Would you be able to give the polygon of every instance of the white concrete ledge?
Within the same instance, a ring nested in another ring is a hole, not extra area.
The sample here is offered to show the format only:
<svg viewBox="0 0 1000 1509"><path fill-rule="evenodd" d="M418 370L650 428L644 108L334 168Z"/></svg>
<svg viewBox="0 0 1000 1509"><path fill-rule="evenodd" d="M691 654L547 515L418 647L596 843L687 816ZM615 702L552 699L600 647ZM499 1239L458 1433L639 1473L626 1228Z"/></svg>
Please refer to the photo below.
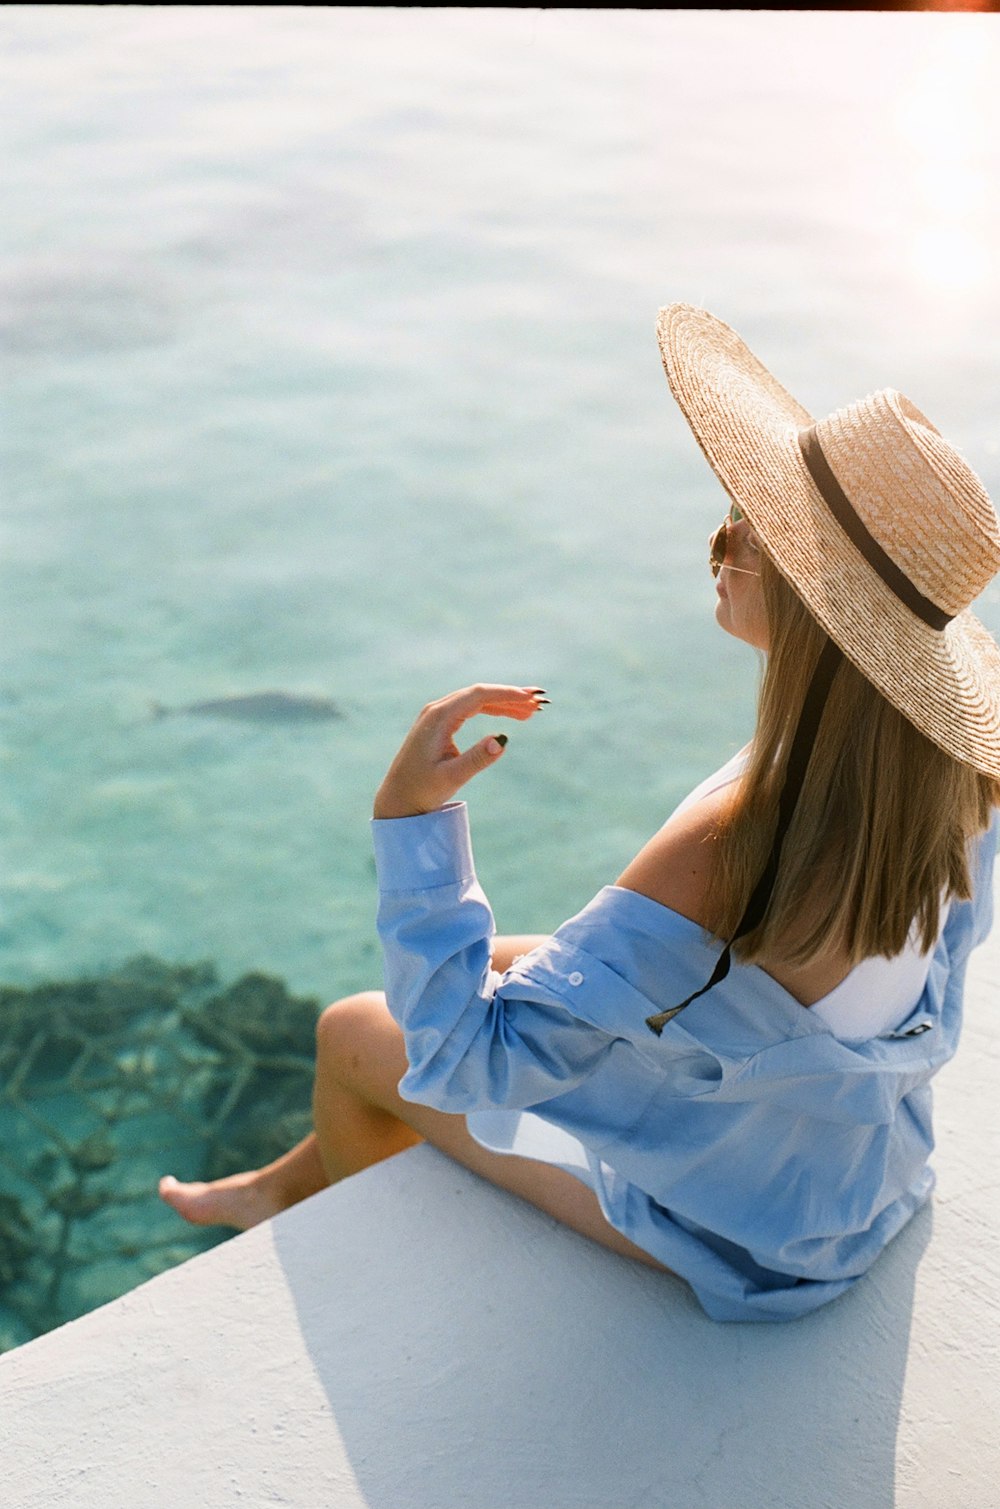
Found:
<svg viewBox="0 0 1000 1509"><path fill-rule="evenodd" d="M112 1304L0 1358L0 1499L10 1509L229 1509L242 1505L326 1509L931 1509L984 1509L997 1503L1000 1462L995 1403L1000 1395L1000 1177L996 1107L1000 934L973 959L963 1048L938 1081L938 1193L856 1290L812 1317L782 1325L720 1325L705 1318L682 1285L598 1249L423 1147L402 1155L151 1281Z"/></svg>

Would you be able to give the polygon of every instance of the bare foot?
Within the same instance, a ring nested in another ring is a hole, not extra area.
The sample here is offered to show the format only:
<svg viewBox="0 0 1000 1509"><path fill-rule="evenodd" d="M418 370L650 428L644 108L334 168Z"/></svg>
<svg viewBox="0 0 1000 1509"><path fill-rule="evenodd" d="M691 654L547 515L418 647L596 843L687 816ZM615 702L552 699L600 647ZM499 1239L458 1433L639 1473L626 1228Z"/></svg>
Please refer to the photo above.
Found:
<svg viewBox="0 0 1000 1509"><path fill-rule="evenodd" d="M226 1225L245 1230L272 1217L325 1188L330 1182L324 1168L315 1133L310 1133L298 1144L271 1164L259 1169L242 1172L207 1183L200 1182L182 1183L172 1176L164 1176L159 1183L159 1196L187 1221L197 1225Z"/></svg>
<svg viewBox="0 0 1000 1509"><path fill-rule="evenodd" d="M254 1170L236 1174L210 1183L198 1182L182 1183L172 1176L164 1176L159 1183L159 1197L186 1220L195 1225L226 1225L245 1230L277 1214L287 1206L273 1178L268 1178L268 1170Z"/></svg>

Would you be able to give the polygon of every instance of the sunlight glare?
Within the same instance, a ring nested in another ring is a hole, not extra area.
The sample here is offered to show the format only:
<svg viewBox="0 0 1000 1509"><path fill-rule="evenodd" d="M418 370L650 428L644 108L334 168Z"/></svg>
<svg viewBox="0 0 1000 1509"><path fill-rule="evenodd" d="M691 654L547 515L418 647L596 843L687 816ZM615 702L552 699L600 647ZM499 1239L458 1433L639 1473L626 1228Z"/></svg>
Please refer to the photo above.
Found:
<svg viewBox="0 0 1000 1509"><path fill-rule="evenodd" d="M977 160L979 105L983 84L982 53L977 34L954 29L937 35L934 54L897 106L897 127L910 149L913 224L909 242L913 270L921 281L942 292L962 293L984 282L988 272L983 222L988 205L985 177Z"/></svg>
<svg viewBox="0 0 1000 1509"><path fill-rule="evenodd" d="M973 288L985 280L988 269L988 262L983 245L977 236L962 226L942 226L924 229L914 237L911 250L915 269L924 281L943 291L960 292Z"/></svg>

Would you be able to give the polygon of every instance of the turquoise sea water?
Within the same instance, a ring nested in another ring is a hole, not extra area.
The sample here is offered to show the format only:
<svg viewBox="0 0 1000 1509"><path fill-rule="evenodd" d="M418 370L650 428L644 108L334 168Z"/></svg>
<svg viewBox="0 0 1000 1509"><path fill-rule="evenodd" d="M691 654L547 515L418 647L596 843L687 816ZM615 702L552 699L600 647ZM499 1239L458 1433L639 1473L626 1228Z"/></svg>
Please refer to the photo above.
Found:
<svg viewBox="0 0 1000 1509"><path fill-rule="evenodd" d="M261 970L306 1004L286 1009L300 1025L322 1000L379 981L367 817L379 775L422 701L476 678L545 684L553 704L530 728L513 727L505 761L470 793L480 871L504 931L549 929L614 877L682 793L748 736L756 675L754 656L716 631L705 539L725 505L669 395L652 331L658 305L683 298L725 317L808 407L821 414L881 386L899 386L953 438L1000 497L1000 424L996 373L1000 26L990 15L10 6L0 14L7 142L0 315L4 376L0 701L0 981L35 994L10 996L6 1164L0 1164L0 1273L21 1296L33 1246L66 1260L45 1288L56 1320L145 1277L142 1231L171 1262L198 1243L149 1197L157 1169L205 1168L198 1116L216 1125L228 1081L275 1044L211 1039L225 982ZM274 690L333 699L343 716L326 721L226 719L181 711L200 701ZM101 989L104 1015L41 1044L37 1082L18 1074L28 1023L85 1007ZM296 1025L283 1111L293 1118L308 1104L307 1044ZM44 1324L37 1291L8 1322L13 1341ZM91 1037L112 1044L96 1081L76 1061ZM98 1278L101 1221L128 1249ZM240 1093L260 1099L277 1081L254 1070ZM1000 631L1000 595L992 588L979 610ZM175 973L207 961L218 985ZM170 1087L196 1077L191 1104Z"/></svg>

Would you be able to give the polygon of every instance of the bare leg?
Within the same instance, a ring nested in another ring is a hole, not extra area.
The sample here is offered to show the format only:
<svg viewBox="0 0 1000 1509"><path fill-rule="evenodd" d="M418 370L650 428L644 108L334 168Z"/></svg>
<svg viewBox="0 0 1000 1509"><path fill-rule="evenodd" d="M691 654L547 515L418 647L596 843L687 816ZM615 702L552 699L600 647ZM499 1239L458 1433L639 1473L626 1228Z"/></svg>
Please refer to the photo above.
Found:
<svg viewBox="0 0 1000 1509"><path fill-rule="evenodd" d="M480 1176L517 1195L600 1244L657 1268L663 1267L608 1224L593 1192L572 1175L549 1164L484 1150L468 1132L464 1118L403 1101L396 1089L408 1066L402 1033L388 1012L382 993L369 992L344 999L324 1011L317 1028L317 1064L313 1105L315 1132L269 1167L206 1185L180 1185L175 1181L161 1181L161 1195L188 1220L247 1227L327 1185L426 1140ZM539 940L521 938L498 940L493 962L500 970Z"/></svg>
<svg viewBox="0 0 1000 1509"><path fill-rule="evenodd" d="M422 1136L391 1115L357 1104L356 1099L341 1097L326 1094L320 1081L326 1077L327 1065L318 1063L314 1105L319 1098L322 1118L343 1117L344 1143L357 1139L357 1154L347 1157L343 1172L328 1174L315 1132L310 1134L286 1154L265 1167L242 1172L211 1182L181 1183L169 1174L159 1181L159 1194L167 1203L192 1224L222 1224L244 1229L263 1221L327 1186L334 1179L355 1171L423 1140ZM544 940L542 935L509 935L494 939L493 966L502 973L514 960Z"/></svg>
<svg viewBox="0 0 1000 1509"><path fill-rule="evenodd" d="M242 1230L266 1220L328 1185L315 1134L311 1133L297 1145L267 1167L238 1173L209 1183L181 1183L172 1176L164 1176L159 1183L159 1196L193 1225L230 1225Z"/></svg>
<svg viewBox="0 0 1000 1509"><path fill-rule="evenodd" d="M426 1140L480 1176L528 1201L574 1230L619 1253L666 1272L659 1263L609 1225L593 1192L573 1175L557 1167L530 1159L490 1152L479 1145L468 1132L464 1118L401 1100L397 1086L407 1067L402 1033L388 1011L382 994L373 992L351 997L328 1008L320 1020L314 1117L321 1158L331 1182L368 1166L413 1143Z"/></svg>

